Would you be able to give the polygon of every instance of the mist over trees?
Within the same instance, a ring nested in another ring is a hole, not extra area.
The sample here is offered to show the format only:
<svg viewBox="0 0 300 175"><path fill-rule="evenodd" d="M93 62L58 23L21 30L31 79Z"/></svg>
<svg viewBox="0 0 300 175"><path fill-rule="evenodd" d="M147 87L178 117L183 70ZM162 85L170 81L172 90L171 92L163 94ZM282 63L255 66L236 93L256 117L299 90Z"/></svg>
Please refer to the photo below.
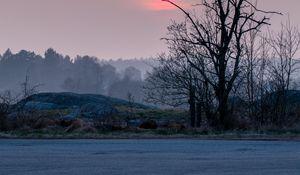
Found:
<svg viewBox="0 0 300 175"><path fill-rule="evenodd" d="M23 50L15 54L14 54L8 49L0 58L0 90L3 92L9 89L13 93L18 93L24 90L24 81L29 86L38 86L38 90L42 92L64 92L87 93L107 95L114 97L126 99L129 92L132 93L136 101L141 102L143 98L141 93L143 84L142 76L142 72L133 66L124 67L124 70L118 70L113 66L107 62L98 60L97 58L88 56L78 56L72 60L69 56L64 56L58 53L53 49L48 49L43 56L38 55L33 52ZM118 60L118 64L122 65L122 60Z"/></svg>

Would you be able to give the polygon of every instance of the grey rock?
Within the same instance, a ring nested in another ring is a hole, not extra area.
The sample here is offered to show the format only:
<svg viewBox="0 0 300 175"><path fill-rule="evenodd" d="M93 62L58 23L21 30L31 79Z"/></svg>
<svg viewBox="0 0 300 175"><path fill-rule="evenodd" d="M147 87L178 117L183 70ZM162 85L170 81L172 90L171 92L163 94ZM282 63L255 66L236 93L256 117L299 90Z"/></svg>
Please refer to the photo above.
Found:
<svg viewBox="0 0 300 175"><path fill-rule="evenodd" d="M95 118L103 118L108 117L118 112L116 108L118 106L128 106L133 105L128 102L124 100L109 97L101 95L86 94L64 93L41 93L29 97L21 101L12 107L12 113L22 110L25 111L32 111L55 110L70 110L71 112L62 118L67 120L69 119L71 120L78 117L94 119ZM137 108L147 109L148 107L142 104L134 103L133 106Z"/></svg>
<svg viewBox="0 0 300 175"><path fill-rule="evenodd" d="M58 105L51 103L43 102L29 101L25 103L24 108L26 108L28 110L53 110L58 108Z"/></svg>

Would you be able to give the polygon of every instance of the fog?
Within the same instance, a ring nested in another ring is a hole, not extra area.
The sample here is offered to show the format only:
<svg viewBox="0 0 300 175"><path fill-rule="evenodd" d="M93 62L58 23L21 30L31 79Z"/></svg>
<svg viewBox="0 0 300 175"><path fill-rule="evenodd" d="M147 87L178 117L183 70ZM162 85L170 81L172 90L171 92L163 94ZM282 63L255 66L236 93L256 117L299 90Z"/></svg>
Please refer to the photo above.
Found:
<svg viewBox="0 0 300 175"><path fill-rule="evenodd" d="M100 60L95 57L85 56L78 56L74 58L58 53L52 49L47 50L44 55L38 55L33 52L23 50L17 53L13 53L8 49L4 54L0 56L0 88L1 92L9 90L16 94L21 91L21 85L28 76L28 83L32 86L37 86L39 92L66 92L83 93L100 94L123 99L127 99L129 94L133 95L136 102L143 102L143 96L142 89L146 72L151 70L150 59L116 60Z"/></svg>

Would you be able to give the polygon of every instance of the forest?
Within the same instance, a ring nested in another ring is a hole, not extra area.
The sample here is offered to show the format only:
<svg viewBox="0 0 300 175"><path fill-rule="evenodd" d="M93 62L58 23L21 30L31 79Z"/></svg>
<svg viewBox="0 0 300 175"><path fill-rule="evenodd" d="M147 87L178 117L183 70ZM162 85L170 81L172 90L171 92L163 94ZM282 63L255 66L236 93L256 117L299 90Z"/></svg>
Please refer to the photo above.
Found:
<svg viewBox="0 0 300 175"><path fill-rule="evenodd" d="M138 69L132 66L124 67L126 66L125 60L106 61L102 61L94 57L86 56L78 56L72 59L68 56L64 56L52 49L48 49L43 56L37 55L33 52L23 50L15 54L14 54L8 49L0 58L0 88L2 92L10 91L17 96L22 96L22 85L25 81L30 88L34 88L36 92L68 92L92 94L101 94L123 99L127 99L128 93L133 93L138 102L142 102L143 97L141 93L143 84L142 79L143 73ZM143 60L132 60L131 63L135 63L144 64ZM119 70L111 64L116 64L119 68L121 64L125 65Z"/></svg>

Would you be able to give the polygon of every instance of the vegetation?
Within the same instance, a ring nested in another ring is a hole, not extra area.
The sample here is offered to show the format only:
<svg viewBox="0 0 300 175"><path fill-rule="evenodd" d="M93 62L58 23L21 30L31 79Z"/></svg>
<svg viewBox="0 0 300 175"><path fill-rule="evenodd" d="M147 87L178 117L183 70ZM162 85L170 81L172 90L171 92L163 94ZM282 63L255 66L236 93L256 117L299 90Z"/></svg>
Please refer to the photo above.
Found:
<svg viewBox="0 0 300 175"><path fill-rule="evenodd" d="M278 129L277 127L268 127L260 128L260 130L240 128L225 132L216 130L210 127L203 126L197 129L190 128L188 121L189 118L187 110L173 109L140 108L135 105L133 108L123 105L116 106L117 113L112 113L105 116L99 116L96 118L90 118L86 116L79 115L74 118L69 117L72 110L68 108L62 109L40 110L29 111L25 110L20 110L16 112L6 113L5 124L6 128L1 128L0 134L0 138L47 138L51 139L68 138L156 138L191 138L214 139L299 139L300 135L300 125L295 125L292 127Z"/></svg>
<svg viewBox="0 0 300 175"><path fill-rule="evenodd" d="M289 103L291 90L296 90L298 86L293 86L293 75L298 68L298 61L295 57L299 49L300 34L297 28L291 25L289 20L278 33L271 32L263 34L264 26L269 25L269 15L281 15L280 13L258 9L254 1L242 0L230 0L226 1L218 0L209 1L203 0L201 4L196 5L194 11L186 10L169 0L164 0L178 8L186 19L181 22L174 21L168 28L168 35L164 39L167 43L169 50L169 54L162 54L158 59L160 65L147 77L148 101L176 106L184 104L190 106L190 123L192 127L208 126L219 130L229 130L242 128L247 129L260 129L271 126L279 128L290 127L299 122L298 111L298 105Z"/></svg>
<svg viewBox="0 0 300 175"><path fill-rule="evenodd" d="M5 131L8 135L25 136L74 137L92 133L92 137L107 134L111 136L123 134L178 135L188 136L203 135L223 135L219 133L249 134L298 135L300 123L300 94L294 74L298 68L299 61L296 57L300 46L300 31L288 21L284 24L279 32L271 32L263 33L264 27L269 25L269 16L282 14L276 12L260 10L254 1L244 0L202 0L201 4L196 5L194 11L186 10L170 0L163 0L178 8L186 19L182 22L174 21L168 28L168 35L163 39L168 44L169 53L162 54L156 58L158 64L153 66L153 71L143 77L141 71L132 66L126 67L121 73L112 65L114 61L100 62L95 57L85 56L78 56L72 60L69 56L64 56L49 48L43 57L32 52L24 51L14 54L7 50L0 58L0 79L2 83L0 97L0 131ZM39 94L39 90L46 91L65 91L79 93L89 93L85 95L68 93L56 94L47 93ZM102 95L124 99L122 100L110 98ZM16 84L21 89L16 90ZM148 105L155 104L155 108Z"/></svg>

